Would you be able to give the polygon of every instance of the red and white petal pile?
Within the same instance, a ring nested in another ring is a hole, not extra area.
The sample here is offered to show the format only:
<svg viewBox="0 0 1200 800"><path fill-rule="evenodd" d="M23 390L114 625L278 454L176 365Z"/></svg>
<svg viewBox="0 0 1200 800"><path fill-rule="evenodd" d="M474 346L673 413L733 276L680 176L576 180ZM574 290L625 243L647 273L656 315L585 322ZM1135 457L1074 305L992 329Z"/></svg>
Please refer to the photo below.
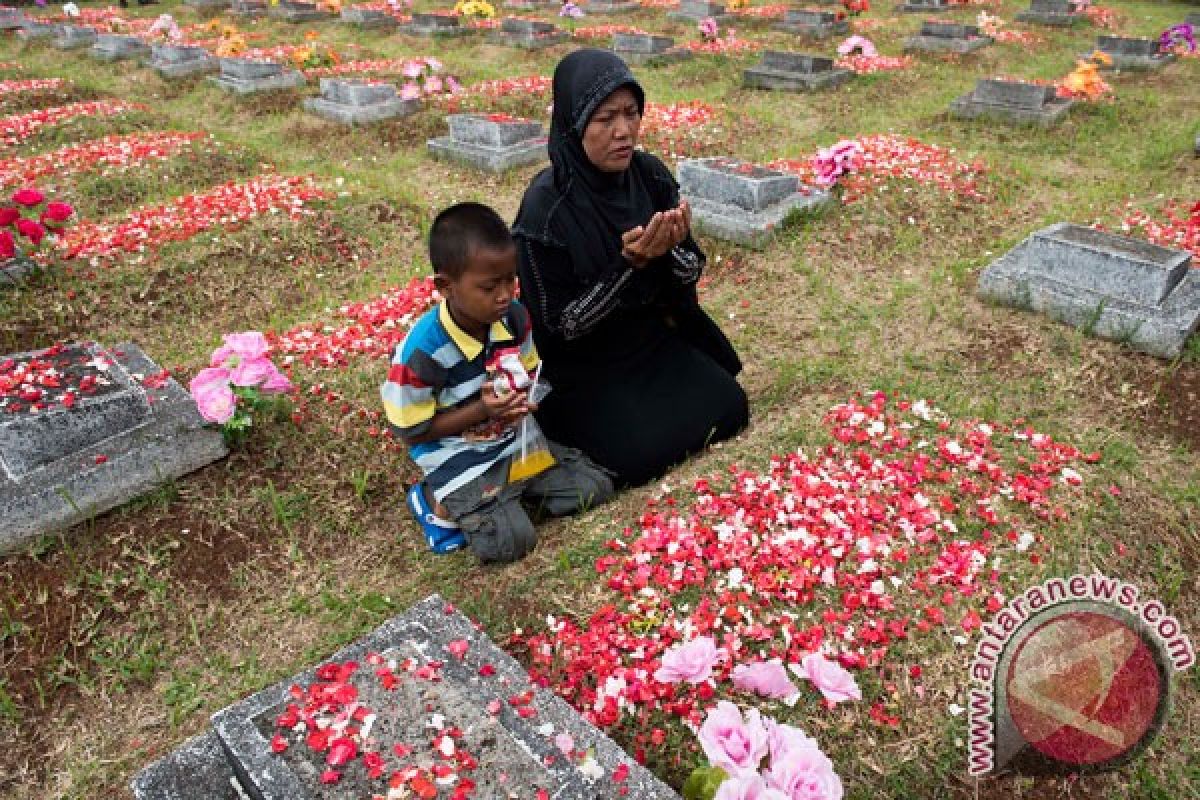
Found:
<svg viewBox="0 0 1200 800"><path fill-rule="evenodd" d="M314 368L335 368L347 365L353 357L386 358L420 316L441 299L430 277L412 279L408 285L392 289L372 301L343 305L337 313L353 321L348 324L338 325L305 324L278 335L271 335L273 349L284 355L283 364L301 363Z"/></svg>
<svg viewBox="0 0 1200 800"><path fill-rule="evenodd" d="M823 420L832 441L812 454L801 451L776 457L762 471L732 466L726 474L695 482L693 502L651 501L635 525L610 541L594 567L612 596L590 619L547 618L548 631L513 634L508 647L523 655L534 679L559 693L593 723L606 727L627 723L638 748L663 745L667 738L650 733L671 716L696 724L715 694L731 691L731 674L736 666L775 658L789 666L820 650L849 669L879 669L886 681L906 667L902 643L919 636L961 637L978 628L980 611L997 609L1008 591L1009 568L1041 558L1029 545L1049 541L1028 531L1067 517L1063 496L1079 493L1082 465L1100 459L1024 426L948 419L923 402L908 402L878 394L834 407ZM668 648L709 636L719 650L710 680L667 684L655 678ZM879 722L897 724L878 703L871 716Z"/></svg>
<svg viewBox="0 0 1200 800"><path fill-rule="evenodd" d="M836 67L847 69L861 75L875 74L880 72L897 71L910 68L915 62L913 58L909 56L894 57L878 55L870 56L859 54L843 56L836 59Z"/></svg>
<svg viewBox="0 0 1200 800"><path fill-rule="evenodd" d="M934 186L947 193L971 199L986 199L977 185L987 168L979 161L969 163L958 160L951 149L924 143L914 138L891 134L876 134L855 139L863 147L863 163L860 171L844 176L840 181L843 188L842 202L851 203L880 189L891 180L898 179ZM813 181L813 164L811 158L796 160L783 159L770 162L769 167L796 174L805 182Z"/></svg>
<svg viewBox="0 0 1200 800"><path fill-rule="evenodd" d="M380 59L376 60L362 60L345 62L327 67L322 67L304 70L304 74L311 77L324 77L340 75L370 74L383 75L403 75L408 70L416 69L421 70L427 62L425 59Z"/></svg>
<svg viewBox="0 0 1200 800"><path fill-rule="evenodd" d="M748 6L731 11L734 15L739 16L757 19L779 19L784 17L790 6L786 4L770 4L759 6Z"/></svg>
<svg viewBox="0 0 1200 800"><path fill-rule="evenodd" d="M1184 207L1178 201L1172 200L1166 203L1160 211L1161 217L1152 216L1143 210L1134 208L1132 203L1128 203L1121 221L1121 232L1141 237L1161 246L1188 251L1194 255L1193 267L1200 268L1200 201Z"/></svg>
<svg viewBox="0 0 1200 800"><path fill-rule="evenodd" d="M111 136L61 148L52 152L27 157L0 159L0 189L34 182L47 175L66 176L94 170L122 169L171 158L195 141L206 138L205 133L168 131Z"/></svg>
<svg viewBox="0 0 1200 800"><path fill-rule="evenodd" d="M31 358L16 359L9 356L0 361L0 413L41 412L59 407L71 409L82 398L94 395L112 385L107 373L113 362L108 356L94 356L80 348L70 348L59 342Z"/></svg>
<svg viewBox="0 0 1200 800"><path fill-rule="evenodd" d="M355 3L346 7L348 9L382 12L392 17L399 23L404 24L411 22L411 15L402 12L400 8L400 3L378 2Z"/></svg>
<svg viewBox="0 0 1200 800"><path fill-rule="evenodd" d="M755 52L761 49L763 45L755 41L742 39L730 35L710 40L691 40L684 42L682 46L690 51L698 53L723 55Z"/></svg>
<svg viewBox="0 0 1200 800"><path fill-rule="evenodd" d="M0 142L7 146L14 146L33 136L45 127L57 125L70 120L85 117L103 117L114 116L147 109L145 106L121 101L101 100L103 101L82 102L32 111L0 118Z"/></svg>
<svg viewBox="0 0 1200 800"><path fill-rule="evenodd" d="M728 151L728 132L720 124L721 111L710 105L696 100L694 101L666 104L647 103L642 123L642 134L646 148L669 160L705 155L715 151Z"/></svg>
<svg viewBox="0 0 1200 800"><path fill-rule="evenodd" d="M229 182L199 194L187 194L160 205L135 209L118 221L99 222L83 221L68 229L57 241L57 246L64 257L88 259L95 263L116 258L122 254L143 252L169 242L186 240L206 230L235 225L265 214L284 213L295 218L306 213L305 206L312 201L329 197L317 184L313 176L289 176L266 174L242 183Z"/></svg>
<svg viewBox="0 0 1200 800"><path fill-rule="evenodd" d="M552 88L552 79L538 74L504 79L487 80L465 87L460 95L467 97L501 98L521 95L534 96L549 95Z"/></svg>
<svg viewBox="0 0 1200 800"><path fill-rule="evenodd" d="M701 127L712 123L717 117L717 111L710 105L697 100L692 101L666 104L646 102L642 124L642 133L671 132L686 128Z"/></svg>
<svg viewBox="0 0 1200 800"><path fill-rule="evenodd" d="M42 79L10 80L0 81L0 98L22 93L52 91L64 88L67 84L66 80L59 78Z"/></svg>
<svg viewBox="0 0 1200 800"><path fill-rule="evenodd" d="M605 25L587 26L575 28L572 34L575 38L591 40L608 38L616 34L646 34L646 31L632 26L616 24L609 24Z"/></svg>

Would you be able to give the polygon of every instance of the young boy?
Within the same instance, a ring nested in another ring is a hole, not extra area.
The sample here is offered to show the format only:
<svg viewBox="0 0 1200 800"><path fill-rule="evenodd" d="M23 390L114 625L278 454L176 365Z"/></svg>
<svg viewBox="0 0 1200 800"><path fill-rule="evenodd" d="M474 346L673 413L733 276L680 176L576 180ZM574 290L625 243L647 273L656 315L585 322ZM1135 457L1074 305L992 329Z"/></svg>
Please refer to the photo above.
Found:
<svg viewBox="0 0 1200 800"><path fill-rule="evenodd" d="M536 544L536 531L520 500L530 500L551 516L569 514L607 500L614 490L609 476L578 451L547 442L530 413L537 408L528 395L535 386L539 360L532 338L529 314L515 299L516 247L506 224L491 208L476 203L462 203L443 210L434 221L429 234L429 254L443 302L420 318L392 355L390 371L381 392L389 423L405 441L426 478L408 491L407 502L435 553L450 552L468 544L482 561L512 562L526 555Z"/></svg>

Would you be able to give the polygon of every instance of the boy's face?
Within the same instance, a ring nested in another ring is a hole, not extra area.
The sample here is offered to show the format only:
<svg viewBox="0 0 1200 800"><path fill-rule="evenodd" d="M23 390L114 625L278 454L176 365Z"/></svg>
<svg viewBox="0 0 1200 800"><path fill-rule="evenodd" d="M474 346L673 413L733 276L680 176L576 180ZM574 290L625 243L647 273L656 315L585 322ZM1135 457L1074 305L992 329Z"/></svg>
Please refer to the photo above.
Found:
<svg viewBox="0 0 1200 800"><path fill-rule="evenodd" d="M453 278L439 274L435 276L435 284L445 297L456 322L463 326L466 332L481 338L493 322L500 320L507 311L515 295L517 262L515 245L502 249L472 248L469 254L467 267L459 277Z"/></svg>

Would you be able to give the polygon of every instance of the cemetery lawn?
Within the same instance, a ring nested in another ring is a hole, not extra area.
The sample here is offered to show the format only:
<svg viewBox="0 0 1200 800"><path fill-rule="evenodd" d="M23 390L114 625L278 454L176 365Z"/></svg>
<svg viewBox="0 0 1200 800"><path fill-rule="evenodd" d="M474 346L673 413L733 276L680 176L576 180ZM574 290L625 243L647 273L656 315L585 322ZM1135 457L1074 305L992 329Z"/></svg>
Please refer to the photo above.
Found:
<svg viewBox="0 0 1200 800"><path fill-rule="evenodd" d="M1055 480L1052 500L1063 517L1043 521L1016 504L1009 517L1038 539L1028 551L1004 542L998 589L1008 597L1049 577L1097 571L1128 581L1162 602L1200 643L1200 339L1172 362L1151 358L1034 315L983 304L973 294L980 270L1035 230L1065 220L1117 229L1132 208L1156 215L1168 199L1188 208L1200 198L1200 160L1192 154L1200 102L1200 59L1182 59L1158 73L1111 75L1112 101L1079 104L1059 127L1047 131L949 118L946 107L985 74L1060 79L1092 45L1098 30L1089 23L1072 30L1036 29L1038 44L999 43L966 58L919 55L908 69L856 77L837 91L802 95L742 90L739 75L757 56L699 55L689 62L636 70L652 103L706 102L716 110L716 123L676 135L686 148L759 162L803 158L839 140L889 132L953 150L979 194L901 178L866 187L856 201L784 229L769 249L757 253L704 238L709 263L701 299L740 349L754 421L747 432L676 469L660 484L624 493L602 509L541 526L538 550L518 565L486 569L464 554L438 558L428 553L403 507L403 492L418 474L403 452L379 436L378 391L386 361L360 355L331 370L297 363L292 374L301 396L257 421L247 444L226 459L0 562L0 797L122 797L134 772L207 726L208 715L333 653L433 591L442 594L504 645L515 630L544 634L547 614L581 623L617 597L595 563L648 506L688 509L697 479L739 468L763 474L772 457L802 448L813 457L834 440L822 418L830 408L880 390L937 407L950 419L1030 427L1100 458L1078 466L1081 487ZM131 62L105 63L6 35L0 43L0 79L65 77L68 89L0 97L0 116L101 98L143 104L129 114L74 119L0 150L0 158L30 157L106 136L173 130L212 134L167 157L119 171L59 168L37 181L93 221L122 220L130 210L265 174L311 175L329 195L296 221L276 212L95 263L77 260L0 296L0 353L17 353L65 341L134 342L186 384L227 332L347 324L338 307L371 300L428 272L423 237L435 211L460 199L488 202L511 220L534 167L494 178L429 159L423 142L444 132L445 104L432 102L412 118L347 131L303 112L299 100L316 89L237 99L202 79L170 82ZM961 629L965 612L981 607L989 589L972 597L956 597L930 632L892 644L882 665L856 671L865 699L826 710L808 685L797 708L774 710L818 738L854 798L1081 797L1200 797L1200 669L1177 674L1173 712L1153 749L1122 771L1082 780L968 779L963 745L968 663L978 632ZM550 73L571 43L533 54L469 39L428 40L328 23L296 26L265 20L238 26L266 36L252 45L298 43L313 29L348 60L435 56L464 83ZM685 726L663 714L667 745L646 748L649 767L676 786L701 759ZM1121 2L1121 32L1152 37L1196 8L1181 2ZM881 3L864 17L883 23L868 35L885 55L897 55L921 21ZM622 23L693 40L693 28L648 8L621 20L589 16L576 26ZM507 98L479 108L544 117L547 96ZM943 15L964 22L984 10L1010 21L1027 3L1006 1ZM737 36L786 48L787 36L743 20ZM168 2L127 13L147 18L169 10L182 25L200 20L186 6ZM895 601L918 616L927 603L903 586ZM843 607L839 591L820 589L814 610ZM632 752L645 732L623 727L613 733ZM946 495L969 505L971 494L951 485Z"/></svg>

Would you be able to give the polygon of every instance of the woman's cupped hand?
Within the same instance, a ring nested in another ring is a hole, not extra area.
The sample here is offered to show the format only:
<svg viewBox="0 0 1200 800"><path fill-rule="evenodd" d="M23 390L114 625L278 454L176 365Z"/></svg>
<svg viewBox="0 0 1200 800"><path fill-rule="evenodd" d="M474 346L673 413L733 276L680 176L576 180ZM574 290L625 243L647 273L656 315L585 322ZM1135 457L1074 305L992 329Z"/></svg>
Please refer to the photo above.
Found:
<svg viewBox="0 0 1200 800"><path fill-rule="evenodd" d="M650 261L663 255L684 241L689 233L691 221L691 209L686 200L682 200L677 208L656 212L646 224L627 231L622 235L622 256L635 268L645 267Z"/></svg>

